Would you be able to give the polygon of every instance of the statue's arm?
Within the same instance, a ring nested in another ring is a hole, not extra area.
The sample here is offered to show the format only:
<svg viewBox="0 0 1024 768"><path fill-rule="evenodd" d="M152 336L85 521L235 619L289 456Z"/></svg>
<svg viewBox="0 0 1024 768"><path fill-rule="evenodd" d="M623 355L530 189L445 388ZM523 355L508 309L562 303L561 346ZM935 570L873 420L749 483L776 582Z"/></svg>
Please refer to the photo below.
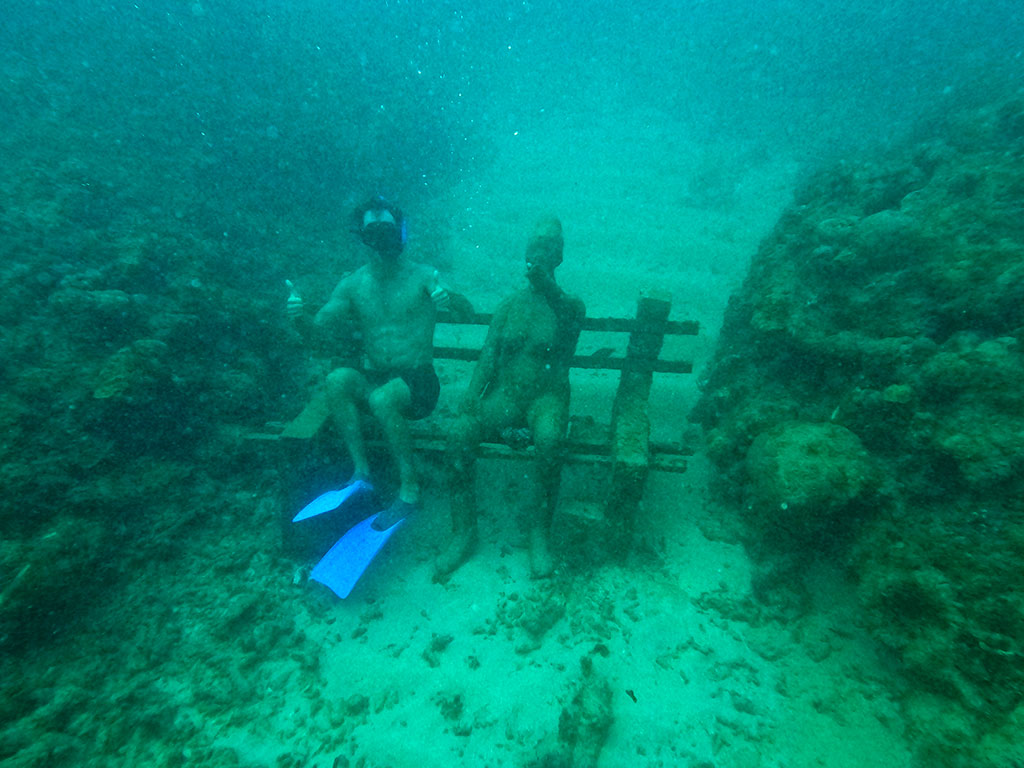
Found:
<svg viewBox="0 0 1024 768"><path fill-rule="evenodd" d="M563 340L561 353L566 358L571 358L575 352L586 314L585 304L577 297L563 292L561 299L561 305L559 313L560 325L563 329L562 336Z"/></svg>
<svg viewBox="0 0 1024 768"><path fill-rule="evenodd" d="M473 410L496 377L499 352L508 314L507 302L503 302L494 313L478 360L474 369L473 374L462 401L462 410L467 411Z"/></svg>

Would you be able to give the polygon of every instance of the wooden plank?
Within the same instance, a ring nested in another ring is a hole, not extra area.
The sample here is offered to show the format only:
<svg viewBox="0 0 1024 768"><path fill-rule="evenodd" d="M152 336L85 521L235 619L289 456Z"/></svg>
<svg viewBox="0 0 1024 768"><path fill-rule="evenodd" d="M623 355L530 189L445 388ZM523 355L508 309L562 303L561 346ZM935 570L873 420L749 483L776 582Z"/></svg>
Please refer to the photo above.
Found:
<svg viewBox="0 0 1024 768"><path fill-rule="evenodd" d="M567 464L612 466L611 445L608 441L567 440L565 444L565 460ZM650 447L651 457L650 470L680 473L687 471L687 457L693 454L693 450L679 444L663 442L652 442ZM515 448L503 443L484 442L480 444L479 453L480 458L512 460L530 460L535 456L532 448ZM296 428L289 431L289 423L269 422L263 432L242 431L242 438L252 440L278 441L285 437L302 439L314 436ZM445 453L446 441L436 430L415 432L413 439L415 450L424 453ZM367 441L368 448L387 449L386 443L381 439L371 439ZM314 421L305 423L312 425Z"/></svg>
<svg viewBox="0 0 1024 768"><path fill-rule="evenodd" d="M660 359L648 360L624 357L596 357L592 355L575 355L571 364L572 368L593 370L634 371L641 372L689 374L693 372L693 362L688 360L664 360ZM441 346L434 348L434 359L474 362L479 359L480 350L474 348Z"/></svg>
<svg viewBox="0 0 1024 768"><path fill-rule="evenodd" d="M610 332L641 333L651 333L661 335L699 335L699 321L675 321L656 319L634 318L585 318L583 325L583 330Z"/></svg>
<svg viewBox="0 0 1024 768"><path fill-rule="evenodd" d="M610 445L606 443L594 443L574 442L566 445L563 457L564 463L571 465L596 465L613 466ZM503 443L484 442L479 445L477 456L482 459L516 460L521 461L531 460L535 457L532 445L525 449L515 448ZM676 473L684 473L687 468L687 451L675 446L666 446L667 450L664 454L653 450L648 469ZM413 437L413 446L418 453L444 453L446 446L445 440L436 437L422 435ZM367 447L379 450L387 450L387 443L381 439L367 440Z"/></svg>
<svg viewBox="0 0 1024 768"><path fill-rule="evenodd" d="M636 371L642 373L667 374L693 374L693 360L671 360L655 359L649 360L627 357L596 357L590 354L579 354L572 357L571 368L577 368L589 371ZM461 360L465 362L475 362L480 356L480 350L469 347L434 347L434 360Z"/></svg>
<svg viewBox="0 0 1024 768"><path fill-rule="evenodd" d="M626 356L630 365L623 367L619 385L613 405L612 422L613 469L605 516L625 533L629 531L637 513L651 465L649 394L652 382L652 372L659 358L665 335L660 329L667 319L671 309L671 297L668 293L657 292L641 296L638 303L636 328L630 335ZM651 370L641 370L640 363L645 363Z"/></svg>
<svg viewBox="0 0 1024 768"><path fill-rule="evenodd" d="M685 335L694 336L699 334L700 326L698 321L689 320L675 321L670 320L604 317L585 317L582 323L582 330L587 331L635 333L633 332L652 333L663 335ZM438 313L437 322L450 325L488 326L493 316L493 313L478 313L465 317L459 317L444 312Z"/></svg>
<svg viewBox="0 0 1024 768"><path fill-rule="evenodd" d="M599 369L648 373L691 373L693 368L692 361L684 360L663 360L659 359L647 360L625 357L596 358L591 356L575 356L571 367L583 369Z"/></svg>

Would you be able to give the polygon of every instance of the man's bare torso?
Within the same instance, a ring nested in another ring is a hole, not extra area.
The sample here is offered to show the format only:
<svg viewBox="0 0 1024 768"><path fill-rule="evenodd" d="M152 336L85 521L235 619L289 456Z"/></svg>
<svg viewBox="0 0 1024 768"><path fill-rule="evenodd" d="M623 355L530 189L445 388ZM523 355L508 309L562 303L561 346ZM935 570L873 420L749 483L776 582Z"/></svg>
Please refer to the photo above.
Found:
<svg viewBox="0 0 1024 768"><path fill-rule="evenodd" d="M384 269L370 265L364 266L341 281L318 319L322 323L347 320L361 334L364 356L368 368L391 370L415 368L432 364L433 336L436 319L436 309L430 297L431 286L437 275L432 268L403 259L399 263Z"/></svg>

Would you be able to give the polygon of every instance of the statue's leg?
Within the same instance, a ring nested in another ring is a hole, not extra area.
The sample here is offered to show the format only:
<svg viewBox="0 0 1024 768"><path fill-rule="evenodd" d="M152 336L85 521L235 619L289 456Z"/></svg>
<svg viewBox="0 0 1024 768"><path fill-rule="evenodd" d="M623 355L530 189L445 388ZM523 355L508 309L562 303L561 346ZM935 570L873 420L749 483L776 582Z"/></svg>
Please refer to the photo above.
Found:
<svg viewBox="0 0 1024 768"><path fill-rule="evenodd" d="M476 494L476 463L478 447L482 440L492 438L507 426L523 422L523 414L501 391L490 393L480 401L474 413L461 413L454 423L447 442L446 457L453 529L453 535L444 552L439 556L435 568L435 580L442 580L461 565L472 553L478 541L478 508Z"/></svg>
<svg viewBox="0 0 1024 768"><path fill-rule="evenodd" d="M435 581L443 579L465 562L475 549L478 537L477 518L477 506L475 488L475 467L476 453L483 429L477 416L463 413L457 418L448 437L446 449L446 463L452 521L452 535L447 545L435 563Z"/></svg>
<svg viewBox="0 0 1024 768"><path fill-rule="evenodd" d="M563 457L563 448L568 419L568 404L565 398L553 394L540 397L530 409L529 419L536 455L529 472L530 477L529 490L531 497L528 508L531 514L529 529L531 573L536 578L547 576L553 571L554 564L550 551L550 535L552 520L558 498Z"/></svg>

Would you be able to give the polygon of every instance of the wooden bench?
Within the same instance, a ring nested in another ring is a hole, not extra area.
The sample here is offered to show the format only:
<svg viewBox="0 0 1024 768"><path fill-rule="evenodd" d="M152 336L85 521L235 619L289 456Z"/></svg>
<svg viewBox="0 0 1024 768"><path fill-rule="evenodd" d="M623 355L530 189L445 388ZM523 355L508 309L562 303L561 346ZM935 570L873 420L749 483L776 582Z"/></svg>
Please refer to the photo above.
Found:
<svg viewBox="0 0 1024 768"><path fill-rule="evenodd" d="M584 318L582 332L627 333L629 337L625 355L615 356L606 348L589 355L575 355L571 365L576 369L619 371L620 375L609 423L604 426L585 419L572 418L565 446L565 463L571 464L608 465L611 473L606 505L622 514L631 514L642 497L644 483L650 471L686 472L686 458L693 452L679 443L652 442L650 436L649 394L654 373L687 374L692 373L692 361L660 358L665 336L695 336L700 331L697 321L670 321L671 299L667 294L653 292L640 296L635 318ZM324 391L319 389L300 414L288 423L267 424L267 430L249 437L270 440L301 440L315 437L328 421L329 413ZM413 438L416 449L422 453L443 451L445 446L444 424L437 420L413 426ZM479 448L479 457L518 460L532 457L532 445L524 448L503 443L485 442ZM435 346L435 360L475 362L481 353L480 346ZM459 318L443 313L438 318L438 326L474 326L485 328L490 324L492 314L478 313L466 318Z"/></svg>

